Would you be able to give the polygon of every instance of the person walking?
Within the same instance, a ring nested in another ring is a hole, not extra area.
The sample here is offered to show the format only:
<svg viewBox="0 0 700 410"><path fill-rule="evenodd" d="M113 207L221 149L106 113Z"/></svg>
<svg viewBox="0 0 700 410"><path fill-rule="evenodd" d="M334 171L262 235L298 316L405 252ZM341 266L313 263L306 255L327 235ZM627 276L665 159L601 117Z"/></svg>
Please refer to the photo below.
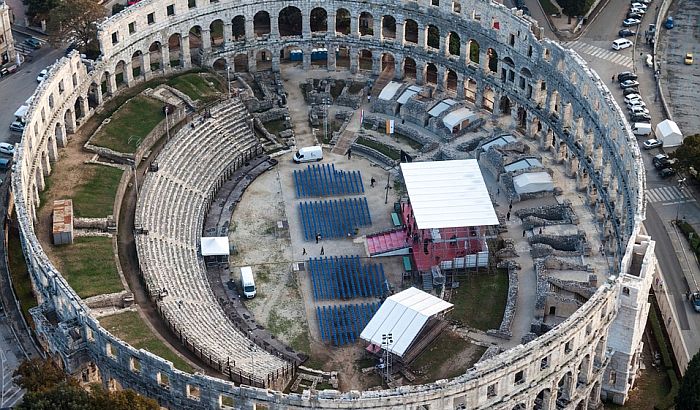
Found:
<svg viewBox="0 0 700 410"><path fill-rule="evenodd" d="M306 255L307 253L305 248L303 248L303 252L302 255Z"/></svg>
<svg viewBox="0 0 700 410"><path fill-rule="evenodd" d="M375 178L373 176L370 181L370 187L374 187L376 182Z"/></svg>
<svg viewBox="0 0 700 410"><path fill-rule="evenodd" d="M511 214L509 211L507 214L507 219L509 222Z"/></svg>
<svg viewBox="0 0 700 410"><path fill-rule="evenodd" d="M540 227L539 229L539 233L541 236L542 232L542 227Z"/></svg>
<svg viewBox="0 0 700 410"><path fill-rule="evenodd" d="M347 155L349 161L352 157L352 150L349 148L347 152Z"/></svg>
<svg viewBox="0 0 700 410"><path fill-rule="evenodd" d="M523 232L522 236L525 237L526 235L526 230L523 230Z"/></svg>
<svg viewBox="0 0 700 410"><path fill-rule="evenodd" d="M320 233L317 233L316 236L316 244L318 244L321 237Z"/></svg>
<svg viewBox="0 0 700 410"><path fill-rule="evenodd" d="M322 246L320 251L320 255L323 256L325 254L324 249L324 247Z"/></svg>

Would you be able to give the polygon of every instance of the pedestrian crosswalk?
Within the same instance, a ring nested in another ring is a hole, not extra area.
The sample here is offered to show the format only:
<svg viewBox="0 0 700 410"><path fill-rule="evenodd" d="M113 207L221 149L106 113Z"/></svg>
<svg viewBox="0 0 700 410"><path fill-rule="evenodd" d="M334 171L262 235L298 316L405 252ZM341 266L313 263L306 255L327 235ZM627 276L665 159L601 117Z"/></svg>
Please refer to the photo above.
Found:
<svg viewBox="0 0 700 410"><path fill-rule="evenodd" d="M574 41L570 42L563 42L562 45L578 52L609 61L629 68L633 68L633 59L618 52L608 50L593 46L581 41Z"/></svg>
<svg viewBox="0 0 700 410"><path fill-rule="evenodd" d="M680 188L676 186L667 186L665 187L660 187L646 190L646 194L648 202L654 203L675 204L696 201L687 187Z"/></svg>

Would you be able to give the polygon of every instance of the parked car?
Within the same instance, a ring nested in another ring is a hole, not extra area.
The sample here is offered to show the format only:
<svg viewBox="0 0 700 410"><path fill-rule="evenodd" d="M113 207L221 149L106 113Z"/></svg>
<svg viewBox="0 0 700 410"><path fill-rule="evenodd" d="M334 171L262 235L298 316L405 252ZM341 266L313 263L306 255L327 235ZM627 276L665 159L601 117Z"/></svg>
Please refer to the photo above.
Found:
<svg viewBox="0 0 700 410"><path fill-rule="evenodd" d="M0 153L8 155L14 155L14 145L9 143L3 143L0 143Z"/></svg>
<svg viewBox="0 0 700 410"><path fill-rule="evenodd" d="M674 22L673 17L669 16L664 24L665 28L668 29L673 29L674 27Z"/></svg>
<svg viewBox="0 0 700 410"><path fill-rule="evenodd" d="M626 104L630 104L633 101L638 101L642 99L642 97L638 94L628 94L628 95L624 97L624 101Z"/></svg>
<svg viewBox="0 0 700 410"><path fill-rule="evenodd" d="M9 129L14 132L23 132L25 125L22 123L18 121L15 121L10 124Z"/></svg>
<svg viewBox="0 0 700 410"><path fill-rule="evenodd" d="M667 167L669 164L669 159L667 155L663 154L658 154L653 157L652 162L652 163L657 170L660 170Z"/></svg>
<svg viewBox="0 0 700 410"><path fill-rule="evenodd" d="M646 12L644 9L633 8L628 12L628 18L635 18L642 19L643 17ZM630 17L629 15L636 15L641 17Z"/></svg>
<svg viewBox="0 0 700 410"><path fill-rule="evenodd" d="M636 106L631 106L629 109L631 115L634 116L634 115L649 114L649 112L647 108L640 105L634 105Z"/></svg>
<svg viewBox="0 0 700 410"><path fill-rule="evenodd" d="M642 14L631 11L626 14L627 19L636 19L640 20L643 18Z"/></svg>
<svg viewBox="0 0 700 410"><path fill-rule="evenodd" d="M46 78L48 74L48 70L47 69L43 69L39 74L36 79L38 83L41 83Z"/></svg>
<svg viewBox="0 0 700 410"><path fill-rule="evenodd" d="M623 95L626 96L632 94L639 94L640 91L639 91L638 87L630 87L632 88L623 89Z"/></svg>
<svg viewBox="0 0 700 410"><path fill-rule="evenodd" d="M626 104L629 111L634 111L635 107L639 107L645 109L646 109L646 104L641 100L634 100L633 102Z"/></svg>
<svg viewBox="0 0 700 410"><path fill-rule="evenodd" d="M696 312L700 312L700 292L696 292L698 291L692 293L690 298L691 304Z"/></svg>
<svg viewBox="0 0 700 410"><path fill-rule="evenodd" d="M633 45L632 41L629 40L624 38L619 38L621 39L616 39L612 44L612 49L618 51L616 50L620 50L631 47Z"/></svg>
<svg viewBox="0 0 700 410"><path fill-rule="evenodd" d="M617 76L618 82L622 82L628 80L637 80L638 78L639 77L635 74L630 72L622 72L624 73L619 73Z"/></svg>
<svg viewBox="0 0 700 410"><path fill-rule="evenodd" d="M623 37L622 38L636 35L636 32L632 30L628 29L620 29L618 33L619 37Z"/></svg>
<svg viewBox="0 0 700 410"><path fill-rule="evenodd" d="M643 148L648 150L649 149L657 148L662 146L663 145L662 141L655 139L647 139L643 144Z"/></svg>
<svg viewBox="0 0 700 410"><path fill-rule="evenodd" d="M35 38L31 37L25 40L24 39L24 44L25 44L34 49L38 49L42 47L42 45L41 41Z"/></svg>
<svg viewBox="0 0 700 410"><path fill-rule="evenodd" d="M625 27L629 27L638 25L642 22L641 21L640 19L627 18L629 19L625 19L622 24Z"/></svg>
<svg viewBox="0 0 700 410"><path fill-rule="evenodd" d="M648 114L640 113L638 114L634 114L630 116L630 120L633 122L651 122L651 116Z"/></svg>
<svg viewBox="0 0 700 410"><path fill-rule="evenodd" d="M620 87L624 89L633 87L637 87L639 86L639 82L635 80L626 80L620 83Z"/></svg>
<svg viewBox="0 0 700 410"><path fill-rule="evenodd" d="M633 2L635 3L631 3L630 7L632 8L636 8L645 10L646 11L648 7L647 5L639 2Z"/></svg>
<svg viewBox="0 0 700 410"><path fill-rule="evenodd" d="M668 167L666 168L664 168L658 171L658 175L662 178L667 178L676 174L676 170L672 168Z"/></svg>
<svg viewBox="0 0 700 410"><path fill-rule="evenodd" d="M691 53L686 53L684 60L684 64L689 65L691 65L693 62L693 54Z"/></svg>

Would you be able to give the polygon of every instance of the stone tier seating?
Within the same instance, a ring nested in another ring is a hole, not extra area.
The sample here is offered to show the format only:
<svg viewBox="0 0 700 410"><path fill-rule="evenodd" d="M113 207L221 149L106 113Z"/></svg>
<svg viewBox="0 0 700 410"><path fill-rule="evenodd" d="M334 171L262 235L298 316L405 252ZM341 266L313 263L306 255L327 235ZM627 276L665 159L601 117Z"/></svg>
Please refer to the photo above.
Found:
<svg viewBox="0 0 700 410"><path fill-rule="evenodd" d="M248 114L241 102L235 99L223 103L212 109L210 118L196 119L177 133L166 145L158 157L159 171L148 173L139 194L135 219L135 226L145 231L136 237L137 252L144 278L151 296L157 300L162 315L182 333L182 338L202 349L203 354L224 366L228 363L239 371L264 379L267 374L283 369L288 365L284 360L257 347L251 354L251 341L230 322L214 295L207 281L205 263L199 252L199 242L206 212L217 190L247 153L258 148L259 143L246 123Z"/></svg>

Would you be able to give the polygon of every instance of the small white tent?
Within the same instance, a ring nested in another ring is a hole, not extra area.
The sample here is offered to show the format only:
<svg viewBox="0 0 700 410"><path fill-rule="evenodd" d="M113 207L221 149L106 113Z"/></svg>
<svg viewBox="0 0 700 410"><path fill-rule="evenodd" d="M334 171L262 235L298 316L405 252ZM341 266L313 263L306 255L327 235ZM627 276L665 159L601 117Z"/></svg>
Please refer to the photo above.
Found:
<svg viewBox="0 0 700 410"><path fill-rule="evenodd" d="M667 119L657 124L655 131L655 134L658 139L663 142L663 147L675 147L681 145L683 141L683 136L677 124L673 121Z"/></svg>

